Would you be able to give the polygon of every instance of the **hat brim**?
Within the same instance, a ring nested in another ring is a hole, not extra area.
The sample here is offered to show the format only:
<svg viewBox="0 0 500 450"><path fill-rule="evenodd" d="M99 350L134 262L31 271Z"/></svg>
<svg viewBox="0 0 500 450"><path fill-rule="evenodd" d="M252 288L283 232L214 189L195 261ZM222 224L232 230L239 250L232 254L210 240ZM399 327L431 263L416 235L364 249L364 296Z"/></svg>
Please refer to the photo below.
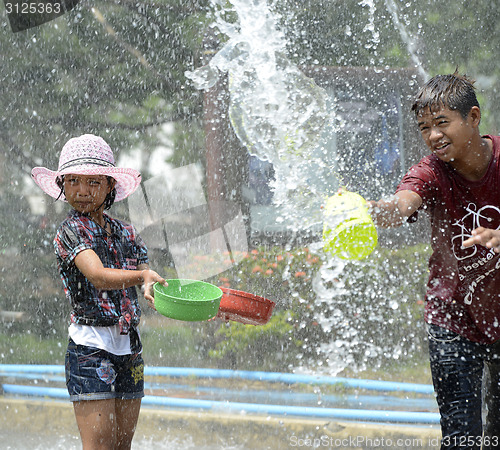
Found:
<svg viewBox="0 0 500 450"><path fill-rule="evenodd" d="M104 175L112 177L116 180L116 196L115 201L119 201L124 199L131 195L137 188L141 181L141 175L139 171L130 168L100 167L85 165L71 167L61 171L55 171L42 167L36 167L32 169L31 175L36 184L46 193L54 198L66 201L64 195L61 195L61 190L55 181L59 177L67 174L86 175Z"/></svg>

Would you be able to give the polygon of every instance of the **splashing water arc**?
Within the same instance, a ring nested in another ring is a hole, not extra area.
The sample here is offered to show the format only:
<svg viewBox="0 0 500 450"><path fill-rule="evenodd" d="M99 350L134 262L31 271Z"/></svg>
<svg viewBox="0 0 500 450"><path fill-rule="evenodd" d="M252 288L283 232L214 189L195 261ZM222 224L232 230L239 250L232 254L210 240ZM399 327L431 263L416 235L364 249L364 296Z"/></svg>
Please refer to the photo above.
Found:
<svg viewBox="0 0 500 450"><path fill-rule="evenodd" d="M251 153L280 167L281 163L290 163L307 158L311 151L317 143L327 117L325 109L326 97L325 92L286 58L286 44L283 34L277 30L275 17L269 9L266 0L256 0L252 2L241 0L232 0L232 7L228 9L225 2L211 0L216 10L216 18L213 26L230 38L207 65L186 74L195 84L198 89L208 89L214 85L220 72L228 73L230 98L229 115L235 133ZM224 20L225 14L232 11L237 13L238 20L234 25Z"/></svg>
<svg viewBox="0 0 500 450"><path fill-rule="evenodd" d="M275 15L265 0L210 0L212 11L211 25L222 43L206 65L185 73L196 89L207 91L215 86L223 74L227 76L227 88L229 95L229 118L236 136L254 158L272 163L273 173L265 180L272 193L265 204L248 197L251 210L251 231L260 236L283 230L290 235L322 236L326 219L324 203L344 182L343 177L347 174L345 185L354 182L354 191L363 184L373 184L373 191L387 188L391 178L400 168L393 163L405 161L401 102L407 90L402 84L395 89L389 86L394 78L390 69L350 67L321 67L329 81L319 86L288 59L286 35L278 25L282 18ZM326 337L312 352L322 360L317 364L333 375L349 367L354 370L364 370L371 361L381 362L384 358L397 359L412 343L381 342L372 334L373 322L385 327L393 322L393 309L401 307L401 315L410 314L404 300L393 300L392 291L384 293L387 280L378 278L378 257L347 262L342 258L345 241L339 246L339 252L326 252L322 242L313 241L307 244L312 253L320 253L323 258L312 277L310 292L302 294L301 272L293 272L291 262L281 275L292 291L293 302L305 303L310 296L314 301L311 332ZM381 46L381 37L377 26L375 1L367 0L357 4L366 10L366 25L360 32L359 42L368 50ZM419 63L416 47L399 18L397 8L391 8L391 16L415 63ZM300 356L296 370L307 370L308 348ZM376 233L370 233L365 243L370 249L366 256L375 248L378 239ZM391 153L397 157L386 170L380 155ZM376 305L364 299L380 299L381 303ZM387 123L389 115L392 119L390 134ZM297 327L304 328L308 325L302 321ZM354 233L354 239L359 242L359 233Z"/></svg>

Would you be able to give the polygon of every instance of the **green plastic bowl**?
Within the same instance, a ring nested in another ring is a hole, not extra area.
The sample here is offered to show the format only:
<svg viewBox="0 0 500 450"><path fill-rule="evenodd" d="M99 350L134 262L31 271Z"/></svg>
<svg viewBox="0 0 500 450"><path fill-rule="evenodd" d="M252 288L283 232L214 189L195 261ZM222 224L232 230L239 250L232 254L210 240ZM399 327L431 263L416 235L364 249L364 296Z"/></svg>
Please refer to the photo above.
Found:
<svg viewBox="0 0 500 450"><path fill-rule="evenodd" d="M215 317L218 311L223 293L220 288L211 284L201 281L185 279L169 279L166 287L158 283L153 286L156 310L161 314L172 319L187 321L204 321Z"/></svg>

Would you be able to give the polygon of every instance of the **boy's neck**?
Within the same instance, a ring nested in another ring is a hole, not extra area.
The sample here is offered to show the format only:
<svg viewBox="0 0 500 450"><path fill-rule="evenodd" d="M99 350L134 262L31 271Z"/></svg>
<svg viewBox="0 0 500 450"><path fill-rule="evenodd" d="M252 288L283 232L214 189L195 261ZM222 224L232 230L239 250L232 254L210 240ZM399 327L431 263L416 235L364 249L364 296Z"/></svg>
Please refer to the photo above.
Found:
<svg viewBox="0 0 500 450"><path fill-rule="evenodd" d="M493 149L492 139L486 138L482 138L480 135L478 141L471 145L471 150L467 159L459 162L449 162L461 176L471 181L478 181L485 175L492 157Z"/></svg>

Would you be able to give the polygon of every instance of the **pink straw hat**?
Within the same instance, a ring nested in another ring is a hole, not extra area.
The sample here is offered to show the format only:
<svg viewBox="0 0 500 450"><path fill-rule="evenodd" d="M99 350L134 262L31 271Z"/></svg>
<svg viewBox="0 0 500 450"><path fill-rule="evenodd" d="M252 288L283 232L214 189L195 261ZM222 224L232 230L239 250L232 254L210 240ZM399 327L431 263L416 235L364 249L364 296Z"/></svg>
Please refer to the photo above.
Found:
<svg viewBox="0 0 500 450"><path fill-rule="evenodd" d="M62 201L66 201L61 194L61 189L55 180L65 174L86 175L105 175L116 179L116 201L122 200L132 194L137 188L141 181L141 175L137 170L129 168L116 168L112 151L108 144L100 137L91 134L87 134L69 140L64 146L60 154L58 170L52 171L43 167L36 167L32 169L32 178L45 193L57 199L61 196Z"/></svg>

